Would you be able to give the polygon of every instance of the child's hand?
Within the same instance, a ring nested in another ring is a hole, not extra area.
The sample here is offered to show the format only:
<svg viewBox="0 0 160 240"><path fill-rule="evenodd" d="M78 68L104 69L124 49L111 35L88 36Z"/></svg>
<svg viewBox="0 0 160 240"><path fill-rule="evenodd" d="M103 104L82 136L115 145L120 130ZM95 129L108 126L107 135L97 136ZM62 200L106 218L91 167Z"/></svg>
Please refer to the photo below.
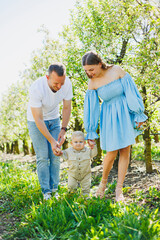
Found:
<svg viewBox="0 0 160 240"><path fill-rule="evenodd" d="M96 144L95 141L96 140L92 140L88 139L88 144L91 149L93 149L94 145Z"/></svg>
<svg viewBox="0 0 160 240"><path fill-rule="evenodd" d="M61 150L59 157L60 156L64 153L62 151Z"/></svg>
<svg viewBox="0 0 160 240"><path fill-rule="evenodd" d="M60 148L57 148L55 152L56 157L57 156L61 156L63 152L62 151Z"/></svg>

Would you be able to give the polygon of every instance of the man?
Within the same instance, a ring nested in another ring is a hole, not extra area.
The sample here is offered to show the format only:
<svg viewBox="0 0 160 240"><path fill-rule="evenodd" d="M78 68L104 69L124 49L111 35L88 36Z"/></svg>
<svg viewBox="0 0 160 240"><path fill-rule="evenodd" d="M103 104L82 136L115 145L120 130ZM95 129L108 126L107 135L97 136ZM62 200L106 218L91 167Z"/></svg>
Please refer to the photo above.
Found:
<svg viewBox="0 0 160 240"><path fill-rule="evenodd" d="M68 77L66 77L66 73L65 66L59 62L49 66L48 75L40 78L33 83L30 88L29 93L29 102L27 111L27 115L28 125L30 137L31 137L36 155L37 163L37 169L38 177L41 187L44 199L47 200L51 198L51 193L55 191L55 197L58 197L57 189L58 191L59 178L60 160L59 156L61 152L60 147L64 143L65 139L65 135L70 116L71 110L71 100L73 96L72 91L72 85ZM59 103L63 100L62 121L62 126L60 129L59 107Z"/></svg>

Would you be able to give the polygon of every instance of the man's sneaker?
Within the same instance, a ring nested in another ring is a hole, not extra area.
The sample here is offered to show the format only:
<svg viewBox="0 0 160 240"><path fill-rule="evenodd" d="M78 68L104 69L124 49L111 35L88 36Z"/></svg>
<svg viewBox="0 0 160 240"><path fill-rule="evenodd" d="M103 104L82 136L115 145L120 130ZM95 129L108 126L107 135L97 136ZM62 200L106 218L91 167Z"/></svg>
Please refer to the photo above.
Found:
<svg viewBox="0 0 160 240"><path fill-rule="evenodd" d="M45 200L49 200L51 198L51 194L52 193L48 192L44 194L43 195L43 199Z"/></svg>
<svg viewBox="0 0 160 240"><path fill-rule="evenodd" d="M52 189L52 193L54 193L58 191L58 188L54 188L56 189Z"/></svg>
<svg viewBox="0 0 160 240"><path fill-rule="evenodd" d="M57 200L59 197L59 196L58 192L57 193L56 191L54 196Z"/></svg>

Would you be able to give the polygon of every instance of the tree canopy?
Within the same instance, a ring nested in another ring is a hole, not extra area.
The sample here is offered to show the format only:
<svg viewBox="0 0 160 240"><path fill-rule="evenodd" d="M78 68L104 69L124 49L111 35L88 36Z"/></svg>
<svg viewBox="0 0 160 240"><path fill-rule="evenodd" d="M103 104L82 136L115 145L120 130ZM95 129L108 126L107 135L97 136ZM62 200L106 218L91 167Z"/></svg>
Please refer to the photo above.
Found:
<svg viewBox="0 0 160 240"><path fill-rule="evenodd" d="M86 75L81 65L81 59L84 53L89 50L96 50L106 62L120 65L125 70L129 72L133 77L142 95L148 119L144 134L146 161L151 162L151 157L149 153L151 147L150 134L155 131L159 131L160 113L160 99L159 94L160 72L159 68L160 44L160 28L159 7L153 4L153 1L141 0L85 0L81 1L76 1L75 7L71 12L69 25L66 25L57 40L50 38L49 33L45 28L41 28L45 35L42 48L33 52L31 58L31 66L25 69L21 76L21 80L10 88L7 93L2 99L0 112L1 144L21 139L28 139L28 134L26 116L26 112L28 97L28 89L32 82L38 78L46 74L48 68L51 63L57 61L63 62L66 66L68 75L72 81L74 94L73 101L72 115L69 125L70 129L80 129L84 130L83 121L83 103L88 80Z"/></svg>

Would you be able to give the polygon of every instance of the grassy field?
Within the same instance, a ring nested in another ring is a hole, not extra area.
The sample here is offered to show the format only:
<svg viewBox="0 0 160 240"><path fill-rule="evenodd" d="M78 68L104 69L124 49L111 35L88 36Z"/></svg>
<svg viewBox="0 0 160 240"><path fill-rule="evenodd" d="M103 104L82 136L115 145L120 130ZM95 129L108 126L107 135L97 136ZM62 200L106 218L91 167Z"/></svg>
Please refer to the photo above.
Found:
<svg viewBox="0 0 160 240"><path fill-rule="evenodd" d="M53 195L52 199L46 202L43 200L35 169L35 163L31 164L18 161L6 161L0 163L0 213L3 220L0 224L5 226L6 231L1 235L1 239L44 239L48 240L57 239L68 239L85 240L92 239L111 239L120 240L129 239L140 240L151 239L155 240L160 238L159 204L160 198L160 191L155 187L150 187L146 195L143 191L138 191L134 196L133 202L128 204L119 204L109 199L100 200L92 196L90 199L85 199L81 197L80 188L77 193L68 193L66 186L59 186L60 197L57 201ZM115 189L115 182L109 186L108 195L113 193ZM138 153L138 147L134 151ZM147 199L142 205L143 199ZM124 191L127 191L127 187Z"/></svg>
<svg viewBox="0 0 160 240"><path fill-rule="evenodd" d="M132 149L132 158L138 160L144 160L144 146L142 142L135 144ZM152 160L156 161L160 161L160 144L156 144L152 143L152 147L151 152Z"/></svg>

